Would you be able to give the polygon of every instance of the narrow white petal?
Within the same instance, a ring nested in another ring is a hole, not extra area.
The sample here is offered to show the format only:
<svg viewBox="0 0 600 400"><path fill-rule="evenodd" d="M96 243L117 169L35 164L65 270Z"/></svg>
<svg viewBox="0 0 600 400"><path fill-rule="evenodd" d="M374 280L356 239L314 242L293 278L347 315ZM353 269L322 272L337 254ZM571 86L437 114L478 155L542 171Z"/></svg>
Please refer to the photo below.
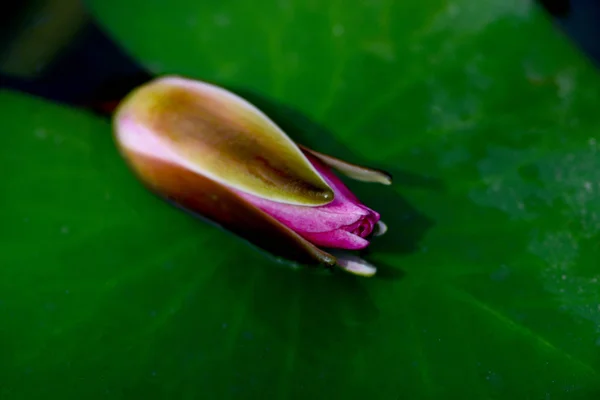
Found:
<svg viewBox="0 0 600 400"><path fill-rule="evenodd" d="M337 259L337 265L342 269L348 272L356 275L370 277L376 274L376 267L365 260L359 257L352 254L338 251L334 252L336 253L332 253Z"/></svg>

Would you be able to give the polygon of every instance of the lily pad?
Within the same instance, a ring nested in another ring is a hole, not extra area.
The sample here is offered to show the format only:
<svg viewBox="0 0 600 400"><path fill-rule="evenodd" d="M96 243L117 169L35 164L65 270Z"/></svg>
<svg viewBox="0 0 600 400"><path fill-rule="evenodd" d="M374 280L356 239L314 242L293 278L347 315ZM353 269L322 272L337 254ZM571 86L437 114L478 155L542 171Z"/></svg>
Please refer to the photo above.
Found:
<svg viewBox="0 0 600 400"><path fill-rule="evenodd" d="M349 181L349 186L388 223L388 233L372 243L369 260L381 268L377 277L368 279L291 269L218 227L190 217L149 194L132 176L114 148L109 120L15 93L0 93L0 169L4 174L0 210L0 399L23 399L52 395L64 398L362 398L591 399L600 396L600 270L600 135L600 79L596 70L560 35L536 6L523 1L362 1L352 5L302 0L252 2L138 1L93 0L88 3L97 18L123 47L155 73L184 75L229 87L260 106L297 140L325 153L392 171L396 182L390 187Z"/></svg>

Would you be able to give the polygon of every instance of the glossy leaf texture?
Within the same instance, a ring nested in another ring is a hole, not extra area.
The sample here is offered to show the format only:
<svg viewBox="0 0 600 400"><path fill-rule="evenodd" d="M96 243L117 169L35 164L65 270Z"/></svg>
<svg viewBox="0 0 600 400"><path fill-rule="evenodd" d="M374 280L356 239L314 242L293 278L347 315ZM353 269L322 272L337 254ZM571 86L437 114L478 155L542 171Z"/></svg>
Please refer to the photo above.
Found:
<svg viewBox="0 0 600 400"><path fill-rule="evenodd" d="M379 267L377 277L368 280L340 274L332 276L287 268L228 233L170 207L143 190L119 158L112 143L109 123L81 112L5 92L1 97L0 169L2 173L0 266L0 398L17 399L59 394L66 398L196 398L209 393L215 398L363 398L592 399L600 396L600 295L598 291L600 248L599 74L532 4L526 1L367 1L354 3L282 0L261 2L133 1L95 0L88 4L110 34L152 71L196 77L232 89L265 111L295 140L318 151L352 162L388 170L395 176L392 187L348 181L348 185L368 205L381 213L389 231L373 243L367 259Z"/></svg>

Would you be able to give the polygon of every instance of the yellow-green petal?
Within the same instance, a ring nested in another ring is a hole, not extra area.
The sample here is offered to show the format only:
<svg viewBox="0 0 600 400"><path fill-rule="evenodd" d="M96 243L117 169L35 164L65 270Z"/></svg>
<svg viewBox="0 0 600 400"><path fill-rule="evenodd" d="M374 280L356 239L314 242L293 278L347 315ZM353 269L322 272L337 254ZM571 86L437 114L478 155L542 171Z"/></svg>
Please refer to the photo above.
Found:
<svg viewBox="0 0 600 400"><path fill-rule="evenodd" d="M334 194L332 190L294 142L262 112L239 96L213 85L179 77L163 77L154 80L136 89L123 100L115 116L116 136L123 146L125 134L129 145L152 140L154 148L158 145L176 162L196 172L230 187L271 200L285 203L312 206L327 204L333 200Z"/></svg>

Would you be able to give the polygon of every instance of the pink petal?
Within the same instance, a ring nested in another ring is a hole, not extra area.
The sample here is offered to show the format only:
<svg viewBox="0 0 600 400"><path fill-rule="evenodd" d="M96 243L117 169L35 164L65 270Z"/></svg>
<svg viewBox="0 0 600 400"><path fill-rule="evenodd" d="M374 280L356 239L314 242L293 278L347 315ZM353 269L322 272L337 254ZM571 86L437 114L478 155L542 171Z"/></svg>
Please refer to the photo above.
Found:
<svg viewBox="0 0 600 400"><path fill-rule="evenodd" d="M278 220L317 246L350 249L361 249L369 246L369 240L363 239L371 234L375 225L381 217L378 213L363 205L357 198L330 169L314 156L305 153L306 156L333 190L335 195L333 201L326 205L313 207L288 204L276 202L239 191L237 193L253 204Z"/></svg>
<svg viewBox="0 0 600 400"><path fill-rule="evenodd" d="M353 250L357 250L365 248L369 245L369 241L359 236L344 230L339 229L337 230L328 232L312 233L300 233L303 237L316 245L324 247L339 248Z"/></svg>

